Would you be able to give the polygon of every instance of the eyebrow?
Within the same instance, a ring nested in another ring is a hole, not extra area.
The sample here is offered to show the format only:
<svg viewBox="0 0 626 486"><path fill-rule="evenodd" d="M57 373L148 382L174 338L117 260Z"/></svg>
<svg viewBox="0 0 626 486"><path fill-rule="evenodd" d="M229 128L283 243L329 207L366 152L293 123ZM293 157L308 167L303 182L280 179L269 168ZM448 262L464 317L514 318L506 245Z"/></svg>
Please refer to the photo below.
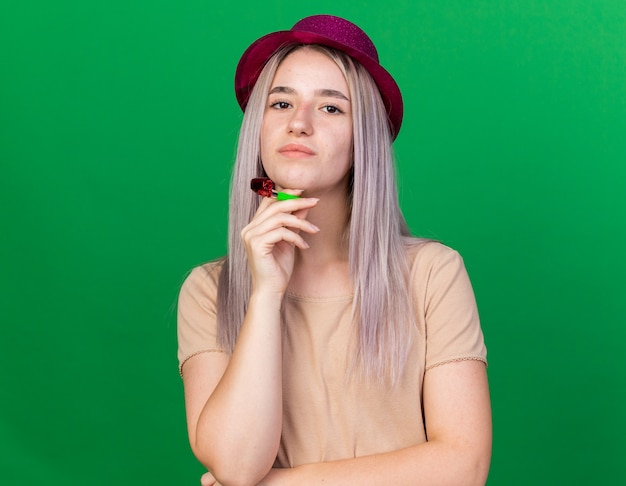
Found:
<svg viewBox="0 0 626 486"><path fill-rule="evenodd" d="M319 97L331 97L335 98L342 99L349 102L349 98L340 91L332 89L319 89L315 90L314 94ZM290 87L280 86L276 86L270 90L269 94L281 93L294 95L297 94L296 90Z"/></svg>

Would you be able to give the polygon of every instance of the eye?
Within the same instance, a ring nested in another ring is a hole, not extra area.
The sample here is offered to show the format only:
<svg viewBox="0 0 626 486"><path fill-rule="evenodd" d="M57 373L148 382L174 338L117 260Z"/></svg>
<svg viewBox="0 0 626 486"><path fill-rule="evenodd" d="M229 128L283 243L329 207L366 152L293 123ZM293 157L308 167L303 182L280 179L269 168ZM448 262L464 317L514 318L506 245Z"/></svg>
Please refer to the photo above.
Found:
<svg viewBox="0 0 626 486"><path fill-rule="evenodd" d="M334 105L327 105L323 107L322 106L322 110L330 114L340 114L344 112L338 107Z"/></svg>
<svg viewBox="0 0 626 486"><path fill-rule="evenodd" d="M274 108L279 110L283 110L291 107L290 103L289 103L285 101L279 101L281 100L273 102L270 105L271 108Z"/></svg>

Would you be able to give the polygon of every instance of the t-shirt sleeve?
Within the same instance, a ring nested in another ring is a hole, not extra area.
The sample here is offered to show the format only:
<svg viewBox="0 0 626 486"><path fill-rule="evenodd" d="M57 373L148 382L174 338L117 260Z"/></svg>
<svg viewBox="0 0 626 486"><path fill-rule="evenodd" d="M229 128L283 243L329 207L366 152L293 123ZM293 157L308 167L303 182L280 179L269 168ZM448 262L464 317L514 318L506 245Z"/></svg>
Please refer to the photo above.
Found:
<svg viewBox="0 0 626 486"><path fill-rule="evenodd" d="M182 284L178 299L177 320L178 356L179 370L181 374L184 363L190 358L200 353L207 352L224 352L217 342L217 315L216 308L217 294L218 264L210 263L193 269Z"/></svg>
<svg viewBox="0 0 626 486"><path fill-rule="evenodd" d="M426 350L425 369L446 363L461 360L479 360L487 363L487 353L473 289L462 258L458 252L438 243L428 245L430 254L425 285L424 315L426 338Z"/></svg>

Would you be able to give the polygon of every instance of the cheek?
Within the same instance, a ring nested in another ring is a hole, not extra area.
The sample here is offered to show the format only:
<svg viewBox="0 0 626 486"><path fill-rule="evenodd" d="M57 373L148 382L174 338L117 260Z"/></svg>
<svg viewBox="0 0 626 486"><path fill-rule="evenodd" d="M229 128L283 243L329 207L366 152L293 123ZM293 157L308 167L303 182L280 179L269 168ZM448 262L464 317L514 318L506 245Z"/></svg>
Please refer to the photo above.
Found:
<svg viewBox="0 0 626 486"><path fill-rule="evenodd" d="M348 161L352 161L353 157L353 144L352 135L351 131L342 139L346 141L342 144L341 150L340 148L342 154L346 157Z"/></svg>
<svg viewBox="0 0 626 486"><path fill-rule="evenodd" d="M262 150L265 145L266 145L267 133L265 124L264 121L261 125L261 128L259 133L260 139L260 144Z"/></svg>
<svg viewBox="0 0 626 486"><path fill-rule="evenodd" d="M266 159L268 151L271 146L271 138L265 128L264 123L261 127L260 136L260 150L261 160L263 161Z"/></svg>

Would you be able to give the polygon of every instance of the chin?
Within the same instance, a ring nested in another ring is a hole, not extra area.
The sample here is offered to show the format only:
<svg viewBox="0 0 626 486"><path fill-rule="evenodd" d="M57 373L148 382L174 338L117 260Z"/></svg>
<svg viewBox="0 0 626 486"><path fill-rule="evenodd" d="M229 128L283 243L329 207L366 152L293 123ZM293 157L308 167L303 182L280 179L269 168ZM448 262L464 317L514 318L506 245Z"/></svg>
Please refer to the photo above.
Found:
<svg viewBox="0 0 626 486"><path fill-rule="evenodd" d="M293 189L306 190L311 187L310 181L307 184L306 178L300 177L301 176L296 177L292 176L282 177L278 175L274 177L268 174L268 177L273 180L277 188L281 190L286 189Z"/></svg>

